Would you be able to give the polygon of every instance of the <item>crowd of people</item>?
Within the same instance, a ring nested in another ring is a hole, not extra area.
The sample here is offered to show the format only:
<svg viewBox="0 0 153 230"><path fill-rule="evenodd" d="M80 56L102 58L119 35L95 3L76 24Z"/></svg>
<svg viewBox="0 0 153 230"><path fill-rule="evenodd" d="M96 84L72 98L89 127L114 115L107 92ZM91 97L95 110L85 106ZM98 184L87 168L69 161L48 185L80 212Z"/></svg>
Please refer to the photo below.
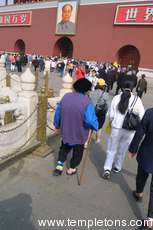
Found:
<svg viewBox="0 0 153 230"><path fill-rule="evenodd" d="M56 167L53 173L54 176L59 176L63 174L64 164L70 151L72 150L72 157L69 166L66 171L67 175L72 175L77 172L77 168L81 162L83 156L83 152L90 142L93 131L96 131L96 144L101 143L102 135L101 137L102 128L107 117L111 131L107 142L106 157L104 164L103 179L108 180L111 178L111 171L117 173L121 172L126 154L129 150L129 159L132 159L134 155L138 154L137 158L138 164L138 170L136 180L136 189L132 192L134 199L138 202L142 200L144 187L148 177L149 173L153 174L152 158L153 152L152 148L153 144L153 126L151 120L153 113L153 109L150 109L145 112L141 99L142 95L142 91L146 93L147 89L147 82L143 74L142 77L137 83L136 71L131 66L125 67L117 67L110 63L98 65L96 64L88 66L81 63L73 70L76 80L73 86L74 91L65 95L61 100L56 109L54 119L54 124L56 132L61 134L61 139L62 139ZM141 226L141 229L152 229L151 226L153 223L153 180L152 178L150 193L150 198L147 218L151 224ZM129 127L124 125L125 119L130 112L139 118L137 126ZM109 92L113 87L114 81L117 81L116 93L111 102L109 102ZM134 88L137 95L133 93Z"/></svg>
<svg viewBox="0 0 153 230"><path fill-rule="evenodd" d="M65 94L57 106L54 117L55 132L60 133L62 139L56 167L53 174L55 176L62 175L65 162L70 151L73 150L72 158L70 162L70 166L66 171L67 175L72 175L77 172L77 168L81 162L83 155L84 149L88 147L94 130L96 133L95 145L101 143L102 135L102 128L107 117L109 127L111 131L107 142L106 157L104 164L103 179L108 180L111 178L111 172L119 173L121 172L126 154L129 149L129 159L132 159L137 153L138 169L136 180L136 190L133 191L133 196L137 202L142 200L144 187L148 177L149 173L153 174L153 165L152 161L153 151L153 122L152 124L153 109L150 109L145 112L141 99L143 94L147 92L147 82L143 73L141 79L137 80L137 71L130 65L122 67L116 63L100 63L93 61L87 61L67 58L53 57L45 57L38 55L22 55L2 52L1 57L5 63L6 68L10 71L15 71L22 72L22 67L28 64L36 71L43 72L47 63L51 72L57 72L62 78L67 71L70 75L74 79L73 92ZM131 117L131 113L139 118L139 123L136 127L130 128L124 125L126 117ZM150 198L148 212L148 218L153 222L153 179L152 179L150 188ZM116 81L116 85L115 94L111 102L110 98L110 90L112 90ZM150 229L148 226L143 229ZM135 93L133 92L135 88Z"/></svg>
<svg viewBox="0 0 153 230"><path fill-rule="evenodd" d="M134 88L136 87L137 96L142 97L147 91L147 82L143 73L142 78L137 83L137 72L130 64L126 67L122 67L116 63L99 63L95 61L90 61L80 60L72 58L50 57L45 57L40 55L34 54L23 54L15 53L1 52L0 57L4 60L7 71L15 71L22 72L24 66L28 64L32 67L34 71L38 71L43 72L45 69L46 63L48 62L50 67L50 71L58 73L62 78L67 70L72 78L77 80L86 77L92 84L92 91L96 87L98 79L104 79L107 86L106 90L109 94L110 89L112 91L115 81L117 86L115 92L116 96L122 88L122 87L127 80L131 82Z"/></svg>
<svg viewBox="0 0 153 230"><path fill-rule="evenodd" d="M137 77L133 73L132 67L129 68L126 75L124 67L124 76L122 75L122 71L118 73L121 74L123 79L121 85L120 84L121 93L115 95L110 104L110 98L108 86L106 79L106 73L104 78L101 74L101 78L97 74L98 69L96 69L90 66L90 71L84 72L84 76L76 76L76 80L74 84L74 92L69 94L65 95L57 107L55 114L55 118L54 123L56 129L64 130L63 135L68 135L70 139L63 143L72 146L70 147L80 144L86 148L90 141L94 129L96 132L96 136L95 143L97 144L101 142L102 134L102 128L105 122L107 116L111 129L111 133L108 139L106 154L106 159L104 164L104 168L103 179L110 179L112 167L114 172L120 172L129 146L132 140L135 133L135 129L129 130L123 128L123 123L127 112L132 110L134 114L137 114L141 121L144 114L144 108L141 99L139 95L137 96L132 92L134 88L139 88L140 82L143 78L139 80L138 85L137 84ZM64 162L59 159L60 167L64 165ZM63 170L55 170L57 174L61 174ZM77 73L79 68L82 70L82 65L80 67L76 67L76 75ZM87 104L83 102L83 99L88 101L89 106L85 105ZM108 69L114 71L114 68L109 65ZM81 121L81 128L78 126L79 122L79 118ZM94 124L95 120L97 124L95 129ZM74 114L69 111L75 111ZM69 124L65 124L67 120ZM76 124L77 128L73 128ZM65 118L65 116L68 112L68 114ZM88 133L88 136L84 135ZM57 169L59 166L57 164ZM128 73L131 72L131 75ZM72 99L74 96L74 100ZM70 124L70 128L68 128Z"/></svg>

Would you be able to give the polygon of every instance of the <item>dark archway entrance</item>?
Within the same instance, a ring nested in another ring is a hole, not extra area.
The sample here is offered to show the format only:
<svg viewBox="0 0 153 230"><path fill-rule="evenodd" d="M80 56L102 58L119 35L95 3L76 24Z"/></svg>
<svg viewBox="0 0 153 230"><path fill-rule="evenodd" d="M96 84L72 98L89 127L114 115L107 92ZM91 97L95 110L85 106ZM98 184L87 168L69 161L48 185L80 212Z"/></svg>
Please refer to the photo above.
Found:
<svg viewBox="0 0 153 230"><path fill-rule="evenodd" d="M118 53L117 54L117 58L118 62L121 66L125 66L125 67L129 65L132 65L134 69L136 69L137 70L139 66L140 60L140 54L138 49L134 46L130 45L127 45L119 49Z"/></svg>
<svg viewBox="0 0 153 230"><path fill-rule="evenodd" d="M25 52L25 44L23 40L22 39L18 39L20 40L17 40L14 47L14 51L17 52L24 54Z"/></svg>
<svg viewBox="0 0 153 230"><path fill-rule="evenodd" d="M72 41L68 38L67 37L63 37L59 39L58 39L54 46L53 55L54 56L67 57L71 58L73 55L73 45Z"/></svg>

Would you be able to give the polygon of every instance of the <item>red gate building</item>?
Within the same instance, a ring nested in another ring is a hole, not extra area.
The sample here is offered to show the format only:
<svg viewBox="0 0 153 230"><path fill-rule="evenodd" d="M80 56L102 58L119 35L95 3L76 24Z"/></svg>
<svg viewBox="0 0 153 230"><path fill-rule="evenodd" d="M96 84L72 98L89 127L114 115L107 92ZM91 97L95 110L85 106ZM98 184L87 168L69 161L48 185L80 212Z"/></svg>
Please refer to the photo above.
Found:
<svg viewBox="0 0 153 230"><path fill-rule="evenodd" d="M152 58L153 48L152 37L153 39L153 1L149 1L103 0L80 0L77 16L76 25L76 30L74 35L58 35L55 33L56 29L57 9L58 5L58 1L34 2L22 2L11 5L0 6L0 50L13 51L20 51L28 53L34 53L47 56L52 56L59 55L73 57L81 59L94 60L102 62L112 61L112 62L116 61L122 65L132 64L133 66L153 70L153 62Z"/></svg>

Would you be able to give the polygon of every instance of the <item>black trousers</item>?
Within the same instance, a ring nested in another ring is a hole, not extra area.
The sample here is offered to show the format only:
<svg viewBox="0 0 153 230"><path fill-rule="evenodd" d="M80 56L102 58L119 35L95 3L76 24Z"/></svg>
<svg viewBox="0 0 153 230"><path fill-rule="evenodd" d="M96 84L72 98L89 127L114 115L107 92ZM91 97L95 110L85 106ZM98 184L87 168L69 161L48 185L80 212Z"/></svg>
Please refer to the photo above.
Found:
<svg viewBox="0 0 153 230"><path fill-rule="evenodd" d="M138 91L137 93L137 97L138 95L141 99L142 98L143 92L144 91Z"/></svg>
<svg viewBox="0 0 153 230"><path fill-rule="evenodd" d="M58 161L60 161L64 163L66 161L68 153L69 153L71 149L73 149L73 153L70 163L70 167L72 168L76 168L80 163L82 159L84 147L84 145L78 145L80 144L73 146L73 147L66 144L62 143L60 149L58 159Z"/></svg>
<svg viewBox="0 0 153 230"><path fill-rule="evenodd" d="M73 69L69 69L69 73L72 78L73 73Z"/></svg>
<svg viewBox="0 0 153 230"><path fill-rule="evenodd" d="M136 179L136 192L138 193L142 193L144 189L145 185L149 175L149 173L142 169L142 168L139 164L138 167ZM148 217L153 218L153 174L152 177L150 187L150 196L148 210Z"/></svg>
<svg viewBox="0 0 153 230"><path fill-rule="evenodd" d="M96 114L98 121L99 125L98 129L101 129L103 127L106 117L106 113L103 113L103 115L100 111L99 114L97 111Z"/></svg>

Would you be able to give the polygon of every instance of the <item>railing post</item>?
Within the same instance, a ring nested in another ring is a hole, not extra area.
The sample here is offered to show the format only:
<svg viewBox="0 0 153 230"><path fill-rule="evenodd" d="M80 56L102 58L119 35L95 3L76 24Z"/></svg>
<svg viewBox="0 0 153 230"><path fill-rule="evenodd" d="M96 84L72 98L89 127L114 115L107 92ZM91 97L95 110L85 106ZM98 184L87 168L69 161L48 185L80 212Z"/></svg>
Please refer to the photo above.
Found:
<svg viewBox="0 0 153 230"><path fill-rule="evenodd" d="M47 156L47 155L53 151L50 146L49 147L46 143L46 139L47 135L46 135L47 117L47 103L48 101L46 93L45 88L43 88L42 87L41 92L38 98L39 98L38 103L38 110L37 133L37 139L40 143L41 145L32 153L35 155L43 157Z"/></svg>
<svg viewBox="0 0 153 230"><path fill-rule="evenodd" d="M13 111L7 111L5 112L4 121L4 125L11 123L14 121L13 116ZM6 97L6 103L10 103L10 98L8 97Z"/></svg>
<svg viewBox="0 0 153 230"><path fill-rule="evenodd" d="M41 144L46 144L46 132L47 116L47 97L44 87L43 89L42 87L41 92L38 98L38 104L39 102L38 111L38 122L37 129L38 127L37 134L37 140L41 142Z"/></svg>
<svg viewBox="0 0 153 230"><path fill-rule="evenodd" d="M11 78L9 73L7 73L6 78L6 87L11 87Z"/></svg>
<svg viewBox="0 0 153 230"><path fill-rule="evenodd" d="M13 115L13 111L7 111L5 112L4 121L4 125L11 123L14 121Z"/></svg>

